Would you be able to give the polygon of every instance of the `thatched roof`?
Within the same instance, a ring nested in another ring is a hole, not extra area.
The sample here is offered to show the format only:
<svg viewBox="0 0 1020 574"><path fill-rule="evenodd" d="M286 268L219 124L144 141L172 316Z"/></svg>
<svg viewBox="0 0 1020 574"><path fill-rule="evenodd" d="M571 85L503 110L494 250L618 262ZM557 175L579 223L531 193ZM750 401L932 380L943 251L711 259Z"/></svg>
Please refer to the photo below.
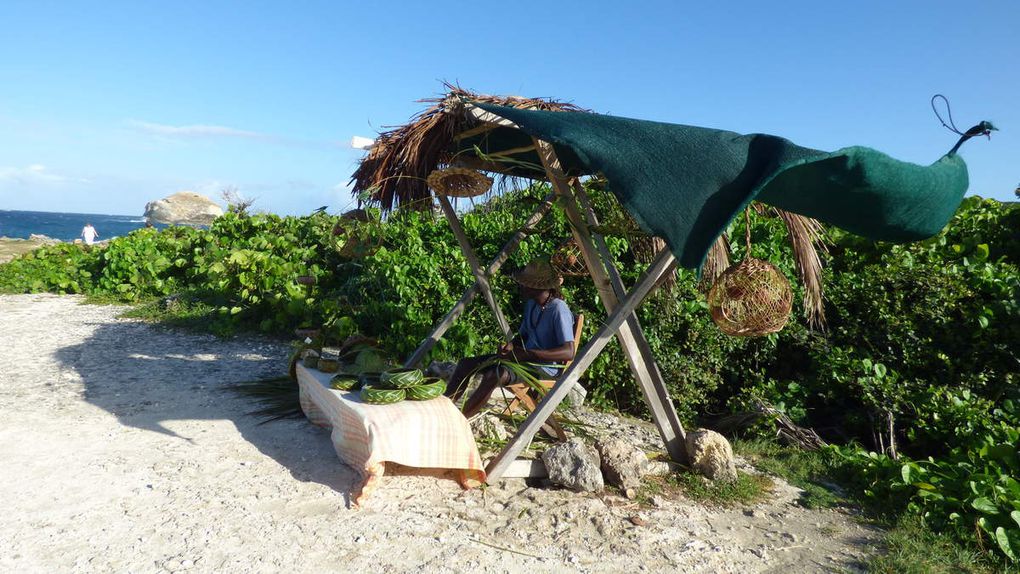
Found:
<svg viewBox="0 0 1020 574"><path fill-rule="evenodd" d="M572 104L548 99L481 95L447 84L448 93L440 97L420 100L430 105L407 124L382 133L352 176L353 192L357 194L366 192L386 211L416 202L430 205L431 194L425 179L436 168L457 164L510 176L544 178L544 171L533 167L538 157L526 149L531 143L530 138L518 130L485 126L465 112L464 101L473 101L520 108L553 111L586 111ZM568 149L557 150L569 173L574 154ZM498 155L509 150L510 155Z"/></svg>

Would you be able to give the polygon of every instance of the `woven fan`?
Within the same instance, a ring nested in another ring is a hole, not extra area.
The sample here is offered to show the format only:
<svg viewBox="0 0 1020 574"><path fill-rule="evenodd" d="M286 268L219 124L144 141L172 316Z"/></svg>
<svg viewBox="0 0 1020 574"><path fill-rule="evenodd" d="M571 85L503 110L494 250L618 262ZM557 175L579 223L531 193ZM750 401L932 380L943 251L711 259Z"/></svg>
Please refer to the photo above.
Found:
<svg viewBox="0 0 1020 574"><path fill-rule="evenodd" d="M484 194L492 187L493 180L476 171L463 168L446 168L432 171L426 179L428 186L439 194L452 197L472 197Z"/></svg>
<svg viewBox="0 0 1020 574"><path fill-rule="evenodd" d="M550 258L550 262L555 269L561 274L565 276L585 276L589 274L581 249L573 238L571 238L560 244L553 253Z"/></svg>
<svg viewBox="0 0 1020 574"><path fill-rule="evenodd" d="M747 251L743 260L725 270L715 281L708 294L708 305L713 320L723 333L731 336L752 337L780 331L788 321L792 307L792 290L789 282L783 273L771 263L750 257L751 248L749 215L745 209Z"/></svg>

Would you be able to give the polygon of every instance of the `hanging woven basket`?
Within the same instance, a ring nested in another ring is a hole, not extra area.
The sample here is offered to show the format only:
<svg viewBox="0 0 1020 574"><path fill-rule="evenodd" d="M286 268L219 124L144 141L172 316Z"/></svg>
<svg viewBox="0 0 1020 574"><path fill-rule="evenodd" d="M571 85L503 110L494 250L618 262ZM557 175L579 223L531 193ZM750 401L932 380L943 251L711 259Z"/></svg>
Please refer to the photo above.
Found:
<svg viewBox="0 0 1020 574"><path fill-rule="evenodd" d="M435 170L429 174L426 181L429 187L439 194L451 197L472 197L484 194L492 187L493 180L474 170L462 168L446 168Z"/></svg>
<svg viewBox="0 0 1020 574"><path fill-rule="evenodd" d="M769 262L747 256L744 260L726 269L715 281L708 294L708 304L712 319L723 333L731 336L748 337L760 336L780 331L788 322L792 307L792 289L788 280L782 272ZM748 223L747 239L748 255L750 250L749 216L745 213Z"/></svg>
<svg viewBox="0 0 1020 574"><path fill-rule="evenodd" d="M708 295L708 303L712 318L722 332L730 336L753 337L780 331L788 321L792 307L792 290L788 280L776 267L767 261L747 257L739 263L728 268L714 283Z"/></svg>
<svg viewBox="0 0 1020 574"><path fill-rule="evenodd" d="M567 276L587 276L589 273L581 249L572 237L559 245L550 257L550 262L555 269L562 275Z"/></svg>

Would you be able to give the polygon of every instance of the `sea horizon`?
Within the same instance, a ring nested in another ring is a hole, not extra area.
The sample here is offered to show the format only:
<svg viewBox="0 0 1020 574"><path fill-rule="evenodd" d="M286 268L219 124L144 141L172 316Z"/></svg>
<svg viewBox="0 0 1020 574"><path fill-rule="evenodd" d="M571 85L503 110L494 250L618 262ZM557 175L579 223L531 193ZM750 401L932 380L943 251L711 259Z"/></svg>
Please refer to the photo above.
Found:
<svg viewBox="0 0 1020 574"><path fill-rule="evenodd" d="M91 223L99 233L99 239L108 239L125 235L136 229L145 227L146 221L143 215L131 215L14 210L0 209L0 237L15 239L29 239L31 235L42 235L62 241L72 241L80 237L81 230L86 223Z"/></svg>

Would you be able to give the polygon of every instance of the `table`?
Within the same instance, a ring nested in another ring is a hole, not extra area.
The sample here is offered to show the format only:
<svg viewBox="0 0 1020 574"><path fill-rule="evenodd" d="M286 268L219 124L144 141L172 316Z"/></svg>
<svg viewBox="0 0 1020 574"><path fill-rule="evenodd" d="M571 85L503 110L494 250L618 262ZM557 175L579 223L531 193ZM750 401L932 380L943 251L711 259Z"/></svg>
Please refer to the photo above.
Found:
<svg viewBox="0 0 1020 574"><path fill-rule="evenodd" d="M426 401L404 401L387 405L375 405L362 402L357 391L340 391L328 387L333 374L320 372L297 364L297 370L301 407L309 421L319 426L332 429L331 440L340 459L360 473L365 478L359 492L354 498L355 505L361 503L378 485L383 476L387 460L409 467L456 470L459 482L464 489L479 485L485 481L484 467L468 422L449 398L442 396Z"/></svg>

